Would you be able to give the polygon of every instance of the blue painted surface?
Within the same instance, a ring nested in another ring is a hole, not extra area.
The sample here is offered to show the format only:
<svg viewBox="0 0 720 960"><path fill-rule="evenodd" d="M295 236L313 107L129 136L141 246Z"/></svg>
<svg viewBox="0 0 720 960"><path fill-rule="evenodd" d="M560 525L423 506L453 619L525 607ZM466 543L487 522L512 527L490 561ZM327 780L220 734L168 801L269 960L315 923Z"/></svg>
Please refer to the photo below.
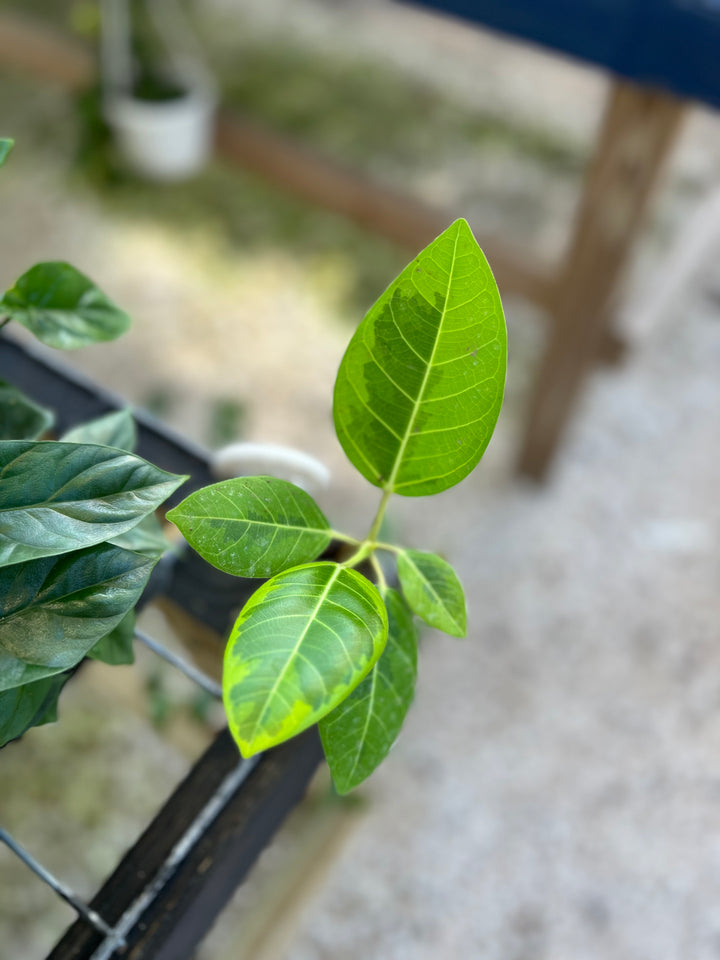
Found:
<svg viewBox="0 0 720 960"><path fill-rule="evenodd" d="M414 0L418 4L461 17L486 27L530 41L602 67L631 80L662 87L677 94L720 107L720 0Z"/></svg>

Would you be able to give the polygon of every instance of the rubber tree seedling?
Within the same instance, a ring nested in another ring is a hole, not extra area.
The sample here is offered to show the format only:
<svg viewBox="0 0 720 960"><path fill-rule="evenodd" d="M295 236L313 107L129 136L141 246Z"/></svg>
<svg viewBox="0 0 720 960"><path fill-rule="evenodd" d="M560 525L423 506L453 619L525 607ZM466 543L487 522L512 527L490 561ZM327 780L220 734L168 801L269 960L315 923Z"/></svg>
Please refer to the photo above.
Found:
<svg viewBox="0 0 720 960"><path fill-rule="evenodd" d="M336 434L351 463L381 493L378 510L362 540L334 530L310 495L286 481L269 477L244 477L223 481L195 492L167 514L201 557L225 572L244 577L269 578L248 600L232 628L224 656L223 693L230 729L245 758L275 745L317 723L336 789L343 794L362 782L387 755L400 730L415 690L417 647L414 615L440 630L462 638L467 630L463 587L450 565L434 553L408 549L378 539L390 496L424 497L444 491L464 479L478 464L491 438L501 407L506 373L506 330L498 291L488 264L465 220L455 221L407 266L370 310L355 332L340 365L334 389L333 411ZM334 539L349 545L351 556L342 562L316 561ZM378 556L381 551L395 558L399 590L389 585ZM369 563L375 583L358 572L361 563Z"/></svg>

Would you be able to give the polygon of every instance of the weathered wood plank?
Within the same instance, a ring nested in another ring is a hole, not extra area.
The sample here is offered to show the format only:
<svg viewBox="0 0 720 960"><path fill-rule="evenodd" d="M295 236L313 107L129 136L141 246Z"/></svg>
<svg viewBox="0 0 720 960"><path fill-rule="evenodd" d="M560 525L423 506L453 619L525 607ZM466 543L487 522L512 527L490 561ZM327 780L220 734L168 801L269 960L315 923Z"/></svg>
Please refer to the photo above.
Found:
<svg viewBox="0 0 720 960"><path fill-rule="evenodd" d="M594 157L587 176L569 249L559 275L551 308L552 322L545 352L534 387L518 464L519 472L537 480L544 476L573 407L582 382L592 362L598 358L610 327L612 302L666 160L676 140L685 111L685 103L666 94L625 83L612 86Z"/></svg>

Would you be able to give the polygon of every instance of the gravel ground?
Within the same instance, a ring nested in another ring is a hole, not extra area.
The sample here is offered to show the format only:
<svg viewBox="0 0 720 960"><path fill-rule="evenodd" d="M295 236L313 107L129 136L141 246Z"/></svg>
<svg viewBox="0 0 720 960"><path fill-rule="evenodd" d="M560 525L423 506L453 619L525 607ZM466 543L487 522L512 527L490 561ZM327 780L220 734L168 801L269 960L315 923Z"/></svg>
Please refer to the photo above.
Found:
<svg viewBox="0 0 720 960"><path fill-rule="evenodd" d="M502 478L466 481L437 513L414 512L413 539L446 548L461 572L470 600L471 633L465 644L430 635L424 643L417 703L391 760L367 788L374 801L301 928L287 959L468 957L711 958L720 954L720 775L720 671L718 582L720 517L717 441L720 412L720 316L696 300L694 308L644 346L624 372L596 378L547 490L527 490Z"/></svg>
<svg viewBox="0 0 720 960"><path fill-rule="evenodd" d="M392 520L410 545L440 550L456 565L470 597L470 636L462 643L429 632L423 644L417 701L392 757L362 791L370 802L322 888L310 904L281 960L480 958L486 960L711 958L720 956L720 757L719 536L720 313L710 268L652 333L637 344L624 368L593 377L547 486L539 490L514 481L509 471L540 334L531 310L510 300L511 352L508 398L496 439L476 474L429 505L411 500L395 503ZM229 248L207 224L179 231L112 213L82 188L69 194L62 172L40 153L3 171L3 216L19 227L2 241L2 281L10 280L34 260L63 256L92 274L136 319L132 334L115 344L73 355L72 362L136 403L160 388L173 397L171 420L197 440L206 437L209 405L229 395L247 406L247 437L301 446L330 464L335 482L322 503L333 519L361 533L376 499L346 463L331 431L331 381L350 331L342 318L342 260L309 273L282 247ZM484 63L477 89L502 111L561 123L585 143L595 125L604 85L595 75L477 34L435 28L425 15L412 14L401 42L390 42L399 9L378 5L255 4L266 30L305 29L308 43L342 43L420 72L469 101L468 66ZM670 236L718 170L720 139L716 119L699 112L692 117L631 281L629 303L641 300ZM23 823L22 803L3 778L3 811ZM79 862L89 879L106 869L106 853ZM133 724L118 732L121 753L132 761ZM186 760L171 751L166 779L175 781ZM153 764L161 749L154 737L137 748ZM12 955L30 960L42 950L14 948ZM153 804L135 796L140 821ZM101 823L102 810L93 807L84 821ZM79 721L65 739L76 751ZM554 226L541 235L561 246ZM104 774L102 797L117 785ZM26 739L47 742L46 727ZM42 838L42 816L29 824ZM20 929L29 939L30 912Z"/></svg>

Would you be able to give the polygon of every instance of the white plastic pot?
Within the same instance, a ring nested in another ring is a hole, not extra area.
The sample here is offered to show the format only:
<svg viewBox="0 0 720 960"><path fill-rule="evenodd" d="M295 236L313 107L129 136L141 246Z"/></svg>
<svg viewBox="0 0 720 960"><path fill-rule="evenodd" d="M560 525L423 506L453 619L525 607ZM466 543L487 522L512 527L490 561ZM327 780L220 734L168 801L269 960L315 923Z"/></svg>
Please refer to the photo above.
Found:
<svg viewBox="0 0 720 960"><path fill-rule="evenodd" d="M211 90L199 88L190 89L187 95L173 100L159 101L139 100L127 94L115 94L109 97L105 106L106 118L114 133L119 150L128 164L136 173L149 179L164 181L182 180L199 172L206 162L212 149L216 98Z"/></svg>

